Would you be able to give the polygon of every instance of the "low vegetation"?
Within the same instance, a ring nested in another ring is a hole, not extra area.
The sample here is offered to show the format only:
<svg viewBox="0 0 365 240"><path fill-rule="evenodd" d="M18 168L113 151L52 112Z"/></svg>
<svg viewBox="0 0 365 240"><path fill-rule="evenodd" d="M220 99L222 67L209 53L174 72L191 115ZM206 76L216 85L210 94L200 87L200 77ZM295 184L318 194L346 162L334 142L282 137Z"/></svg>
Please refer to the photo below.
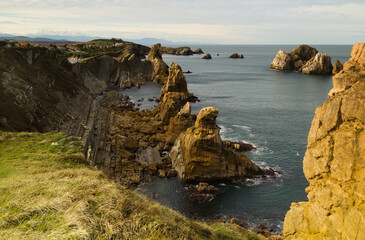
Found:
<svg viewBox="0 0 365 240"><path fill-rule="evenodd" d="M236 225L219 223L211 225L188 219L176 212L160 205L132 191L125 189L109 180L99 171L85 164L79 140L73 137L68 137L62 133L6 133L0 132L0 239L262 239Z"/></svg>

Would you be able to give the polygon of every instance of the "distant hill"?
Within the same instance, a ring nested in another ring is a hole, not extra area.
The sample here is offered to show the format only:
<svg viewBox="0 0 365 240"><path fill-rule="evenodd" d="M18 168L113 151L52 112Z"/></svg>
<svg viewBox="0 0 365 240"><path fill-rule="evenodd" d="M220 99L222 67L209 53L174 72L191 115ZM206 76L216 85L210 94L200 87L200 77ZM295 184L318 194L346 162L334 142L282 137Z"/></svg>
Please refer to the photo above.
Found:
<svg viewBox="0 0 365 240"><path fill-rule="evenodd" d="M4 33L0 33L0 39L19 41L37 42L44 43L59 43L82 42L87 42L96 39L108 39L101 37L97 36L75 35L58 35L36 34L30 34L23 36L18 36ZM163 45L190 44L185 42L176 42L163 39L153 38L130 39L121 38L125 41L133 42L139 44L151 46L157 43L161 43Z"/></svg>

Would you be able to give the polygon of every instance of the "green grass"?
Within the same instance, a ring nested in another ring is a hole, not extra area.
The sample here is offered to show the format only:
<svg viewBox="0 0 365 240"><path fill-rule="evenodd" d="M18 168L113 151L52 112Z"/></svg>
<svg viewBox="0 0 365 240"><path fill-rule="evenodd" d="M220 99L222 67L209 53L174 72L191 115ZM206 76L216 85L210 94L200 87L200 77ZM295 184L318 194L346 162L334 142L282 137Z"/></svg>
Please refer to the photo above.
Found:
<svg viewBox="0 0 365 240"><path fill-rule="evenodd" d="M85 164L79 140L73 137L68 137L62 133L6 133L0 132L0 239L260 239L251 233L235 225L229 224L216 224L209 226L201 222L190 220L170 209L162 206L132 191L125 189L109 180L99 171Z"/></svg>

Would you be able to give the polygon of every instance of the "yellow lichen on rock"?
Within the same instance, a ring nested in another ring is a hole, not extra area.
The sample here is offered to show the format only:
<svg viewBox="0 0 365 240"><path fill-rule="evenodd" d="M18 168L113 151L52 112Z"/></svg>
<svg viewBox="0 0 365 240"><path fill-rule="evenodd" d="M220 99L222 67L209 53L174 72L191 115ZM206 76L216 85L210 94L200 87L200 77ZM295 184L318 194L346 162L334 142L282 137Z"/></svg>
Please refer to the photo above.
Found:
<svg viewBox="0 0 365 240"><path fill-rule="evenodd" d="M308 137L308 145L303 164L303 171L310 185L306 190L308 194L308 202L293 203L285 218L284 225L284 234L289 239L342 239L355 240L365 239L365 115L365 43L354 44L351 54L352 58L344 65L344 69L333 77L334 88L330 91L329 100L317 108Z"/></svg>

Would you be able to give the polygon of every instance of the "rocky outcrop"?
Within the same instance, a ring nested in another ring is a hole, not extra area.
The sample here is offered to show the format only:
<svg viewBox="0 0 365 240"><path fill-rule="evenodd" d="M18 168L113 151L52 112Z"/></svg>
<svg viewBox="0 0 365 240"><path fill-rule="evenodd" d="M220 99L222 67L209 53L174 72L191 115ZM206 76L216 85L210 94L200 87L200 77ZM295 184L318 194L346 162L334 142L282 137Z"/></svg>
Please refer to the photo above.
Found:
<svg viewBox="0 0 365 240"><path fill-rule="evenodd" d="M270 68L280 70L291 70L293 69L292 64L291 54L286 53L282 50L279 50L270 66Z"/></svg>
<svg viewBox="0 0 365 240"><path fill-rule="evenodd" d="M168 67L164 61L162 59L162 53L161 44L157 44L153 45L149 54L147 58L147 60L151 62L153 67L153 71L152 76L153 81L162 84L166 83L168 75Z"/></svg>
<svg viewBox="0 0 365 240"><path fill-rule="evenodd" d="M332 67L331 59L327 54L317 53L315 57L306 62L301 68L300 71L305 74L331 74L333 66Z"/></svg>
<svg viewBox="0 0 365 240"><path fill-rule="evenodd" d="M204 53L201 48L198 48L194 51L192 52L195 54L204 54Z"/></svg>
<svg viewBox="0 0 365 240"><path fill-rule="evenodd" d="M190 47L185 46L183 47L179 47L175 48L169 47L162 47L162 53L164 54L179 55L183 55L187 56L189 55L193 55L194 52L192 51Z"/></svg>
<svg viewBox="0 0 365 240"><path fill-rule="evenodd" d="M204 59L208 59L206 60L212 59L212 56L208 53L206 54L201 58Z"/></svg>
<svg viewBox="0 0 365 240"><path fill-rule="evenodd" d="M284 234L290 239L349 239L356 240L365 239L365 130L365 43L354 44L351 54L351 59L344 65L344 70L334 76L333 81L334 86L329 95L329 100L317 108L308 137L308 144L303 164L304 173L310 185L306 190L308 194L308 202L293 203L285 218L284 225Z"/></svg>
<svg viewBox="0 0 365 240"><path fill-rule="evenodd" d="M243 178L257 174L262 173L262 170L247 157L244 154L231 151L224 143L221 138L219 132L219 128L216 124L216 119L218 115L218 109L213 107L206 107L200 111L195 122L195 125L189 128L184 132L180 134L171 150L169 155L172 161L173 166L177 172L179 177L184 181L200 181L227 180L237 178Z"/></svg>
<svg viewBox="0 0 365 240"><path fill-rule="evenodd" d="M331 58L325 54L319 53L316 49L311 47L307 45L301 45L297 48L293 49L290 53L286 53L282 50L279 50L272 63L271 62L270 68L278 70L293 70L301 72L307 74L332 74L332 69Z"/></svg>
<svg viewBox="0 0 365 240"><path fill-rule="evenodd" d="M340 72L343 68L343 65L337 58L334 67L333 65L332 74L334 75Z"/></svg>
<svg viewBox="0 0 365 240"><path fill-rule="evenodd" d="M229 58L233 58L236 59L240 58L243 59L244 58L243 54L233 53L233 54L229 56Z"/></svg>
<svg viewBox="0 0 365 240"><path fill-rule="evenodd" d="M161 91L160 98L160 102L153 112L163 123L168 124L171 118L177 115L180 110L185 104L192 95L187 91L187 85L185 77L181 68L178 64L172 63L171 62L171 66L169 70L169 74L168 79L166 83L163 87Z"/></svg>

